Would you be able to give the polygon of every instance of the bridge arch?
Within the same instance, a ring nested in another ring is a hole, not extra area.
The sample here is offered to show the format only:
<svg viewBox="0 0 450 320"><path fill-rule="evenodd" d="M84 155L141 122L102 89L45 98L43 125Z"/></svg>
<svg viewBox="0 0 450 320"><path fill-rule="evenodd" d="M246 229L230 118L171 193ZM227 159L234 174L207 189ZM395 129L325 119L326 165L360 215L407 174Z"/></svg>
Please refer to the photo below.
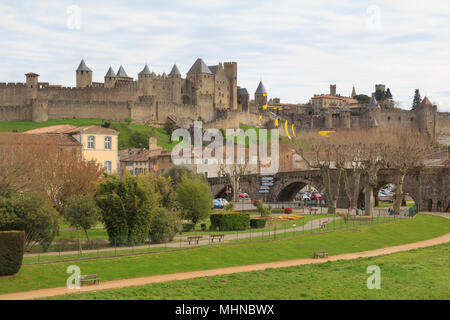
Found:
<svg viewBox="0 0 450 320"><path fill-rule="evenodd" d="M293 180L286 184L280 186L274 190L274 197L277 202L285 202L294 201L297 194L305 187L309 185L313 187L320 192L323 192L323 188L322 184L316 181L312 181L304 179L298 179Z"/></svg>

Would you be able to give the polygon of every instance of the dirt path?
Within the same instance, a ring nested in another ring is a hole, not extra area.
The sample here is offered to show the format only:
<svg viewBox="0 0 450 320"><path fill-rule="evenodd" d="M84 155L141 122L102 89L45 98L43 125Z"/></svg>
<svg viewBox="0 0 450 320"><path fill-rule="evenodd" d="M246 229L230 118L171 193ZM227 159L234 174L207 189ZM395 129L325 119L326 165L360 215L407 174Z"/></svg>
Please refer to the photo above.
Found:
<svg viewBox="0 0 450 320"><path fill-rule="evenodd" d="M328 218L318 218L307 222L305 225L297 227L292 227L285 229L279 229L275 232L275 236L273 230L269 228L262 231L255 231L248 233L228 233L224 235L224 242L228 242L236 240L248 239L262 237L268 237L266 238L275 237L276 239L276 234L280 235L287 232L298 232L308 230L320 229L322 222L332 223L335 220L342 219L339 217L330 217ZM170 243L158 244L150 244L131 247L116 247L102 248L99 252L114 252L119 251L159 248L166 248L170 249L184 247L190 247L211 245L208 235L203 235L203 237L198 244L193 243L191 244L185 241L180 243L178 239ZM35 257L54 256L58 255L58 252L49 252L37 254L35 253L23 255L26 257ZM79 251L67 251L59 253L60 256L69 255L75 255L79 254ZM96 253L98 251L94 249L95 250L83 250L84 254ZM183 239L186 240L188 236L183 236ZM291 222L295 224L296 220ZM220 233L219 231L214 233Z"/></svg>
<svg viewBox="0 0 450 320"><path fill-rule="evenodd" d="M250 265L230 267L208 270L194 271L181 273L151 276L136 278L109 281L101 283L100 285L83 287L79 290L71 290L65 287L61 287L0 295L0 300L21 300L43 298L65 295L66 294L81 293L113 289L159 283L177 280L182 280L221 275L263 270L271 268L281 268L311 264L323 263L328 261L347 260L379 256L393 253L406 251L433 246L450 242L450 233L440 237L419 242L356 253L343 254L332 256L326 259L316 259L308 258Z"/></svg>

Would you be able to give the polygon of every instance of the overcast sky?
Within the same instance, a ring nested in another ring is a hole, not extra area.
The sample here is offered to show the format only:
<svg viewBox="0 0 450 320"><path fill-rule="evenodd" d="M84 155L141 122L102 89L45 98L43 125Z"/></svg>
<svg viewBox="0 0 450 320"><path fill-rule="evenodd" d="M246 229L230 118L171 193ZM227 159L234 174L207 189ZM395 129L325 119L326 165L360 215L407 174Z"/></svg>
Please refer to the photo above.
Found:
<svg viewBox="0 0 450 320"><path fill-rule="evenodd" d="M0 82L24 82L24 73L32 71L41 75L40 81L67 86L75 86L75 70L82 57L93 71L94 81L101 82L110 64L116 72L121 63L129 75L136 78L146 62L155 73L169 72L175 61L184 75L197 58L201 57L209 66L222 61L238 61L238 84L253 94L261 78L271 97L280 97L282 102L306 103L314 93L328 93L330 84L337 84L337 92L343 95L350 95L352 86L356 86L357 93L371 94L376 83L386 84L404 109L409 109L416 87L442 110L450 112L450 0L326 1L322 0L250 1L182 0L148 1L81 1L73 0L23 1L1 0L0 8Z"/></svg>

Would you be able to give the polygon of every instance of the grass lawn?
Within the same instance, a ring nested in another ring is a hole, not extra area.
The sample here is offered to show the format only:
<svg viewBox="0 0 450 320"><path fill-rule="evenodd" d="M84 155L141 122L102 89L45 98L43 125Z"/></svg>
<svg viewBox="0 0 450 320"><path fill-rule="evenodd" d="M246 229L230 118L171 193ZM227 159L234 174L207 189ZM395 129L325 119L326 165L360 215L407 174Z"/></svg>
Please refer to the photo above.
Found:
<svg viewBox="0 0 450 320"><path fill-rule="evenodd" d="M413 219L399 220L395 223L366 226L362 226L355 230L347 230L307 237L300 237L270 242L259 242L240 244L205 247L192 250L167 253L76 262L81 269L82 274L99 274L103 281L198 270L204 270L230 266L243 265L301 258L311 257L313 250L320 248L328 251L330 255L351 252L356 252L420 241L440 236L450 231L450 220L441 217L426 215L418 215ZM0 278L0 293L4 293L64 286L67 278L66 270L73 262L45 265L33 265L23 266L16 277L6 278Z"/></svg>
<svg viewBox="0 0 450 320"><path fill-rule="evenodd" d="M170 137L166 131L160 128L155 128L144 125L136 124L131 124L129 125L124 122L111 122L111 128L120 131L119 140L119 149L125 149L129 147L129 140L130 134L134 131L142 132L147 135L157 137L158 141L158 145L166 149L171 150L177 143L170 143ZM99 119L66 119L64 120L51 120L41 123L37 123L29 121L19 122L0 122L0 132L6 132L16 130L19 132L50 126L66 124L77 126L102 125L103 120Z"/></svg>
<svg viewBox="0 0 450 320"><path fill-rule="evenodd" d="M161 300L168 299L179 300L214 300L218 299L231 300L315 300L331 299L335 300L344 299L358 300L421 299L433 299L446 300L450 299L450 266L448 258L450 254L450 244L382 256L357 260L330 262L317 265L308 265L293 267L202 278L141 286L82 294L76 294L59 297L53 299L70 299L91 300L98 299L125 300L132 299ZM366 274L367 266L376 265L381 268L381 290L368 290L366 285L369 274Z"/></svg>

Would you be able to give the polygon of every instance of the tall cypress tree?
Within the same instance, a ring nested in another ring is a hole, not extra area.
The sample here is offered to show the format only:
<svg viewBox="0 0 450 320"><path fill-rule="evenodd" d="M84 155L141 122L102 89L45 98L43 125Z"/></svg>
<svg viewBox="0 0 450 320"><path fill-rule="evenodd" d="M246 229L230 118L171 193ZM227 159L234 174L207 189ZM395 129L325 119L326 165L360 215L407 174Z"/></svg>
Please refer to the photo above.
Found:
<svg viewBox="0 0 450 320"><path fill-rule="evenodd" d="M386 93L385 95L386 99L391 100L393 99L393 97L391 93L390 88L387 88Z"/></svg>
<svg viewBox="0 0 450 320"><path fill-rule="evenodd" d="M417 90L416 88L415 93L412 106L412 110L415 110L418 105L420 105L421 101L422 101L421 96L418 88Z"/></svg>

